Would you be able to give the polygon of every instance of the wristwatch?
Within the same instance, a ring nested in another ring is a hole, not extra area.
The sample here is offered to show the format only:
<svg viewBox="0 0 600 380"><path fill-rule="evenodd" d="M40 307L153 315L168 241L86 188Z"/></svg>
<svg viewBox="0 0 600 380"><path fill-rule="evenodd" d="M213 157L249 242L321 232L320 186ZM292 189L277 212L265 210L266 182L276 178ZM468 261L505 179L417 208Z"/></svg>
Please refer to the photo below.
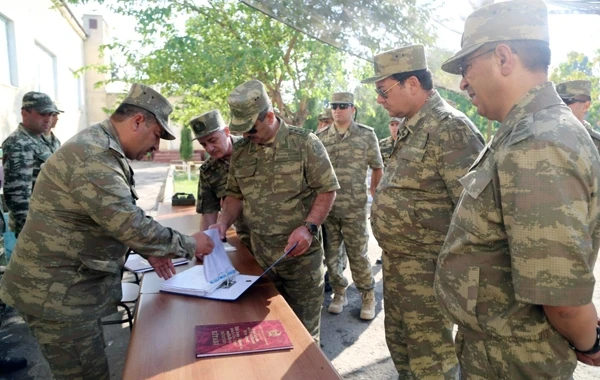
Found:
<svg viewBox="0 0 600 380"><path fill-rule="evenodd" d="M580 353L585 355L589 355L594 354L600 352L600 326L596 326L596 339L595 343L591 349L590 350L584 351L579 350L571 344L570 345L573 350Z"/></svg>
<svg viewBox="0 0 600 380"><path fill-rule="evenodd" d="M308 229L310 233L313 237L317 235L319 226L311 222L307 221L304 224L304 226Z"/></svg>

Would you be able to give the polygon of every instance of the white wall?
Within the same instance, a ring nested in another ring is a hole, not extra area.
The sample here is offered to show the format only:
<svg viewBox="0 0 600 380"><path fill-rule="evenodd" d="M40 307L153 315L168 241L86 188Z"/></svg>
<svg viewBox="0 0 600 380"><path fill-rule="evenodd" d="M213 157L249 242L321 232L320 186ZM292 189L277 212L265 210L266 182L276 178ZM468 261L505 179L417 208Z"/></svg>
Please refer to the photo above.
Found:
<svg viewBox="0 0 600 380"><path fill-rule="evenodd" d="M54 133L61 141L65 141L87 125L85 98L86 87L84 78L75 79L72 72L84 66L84 47L85 33L74 22L66 9L54 9L52 0L21 0L19 1L0 1L0 17L8 19L10 24L9 39L14 43L11 55L11 83L6 83L5 76L0 75L0 142L4 140L17 126L21 119L20 112L22 96L29 91L37 91L40 85L65 113L61 115ZM38 71L41 66L48 73L54 73L54 79L47 77L51 74L42 75L41 84L38 78ZM44 61L53 62L52 67L39 65ZM4 67L0 64L0 71Z"/></svg>

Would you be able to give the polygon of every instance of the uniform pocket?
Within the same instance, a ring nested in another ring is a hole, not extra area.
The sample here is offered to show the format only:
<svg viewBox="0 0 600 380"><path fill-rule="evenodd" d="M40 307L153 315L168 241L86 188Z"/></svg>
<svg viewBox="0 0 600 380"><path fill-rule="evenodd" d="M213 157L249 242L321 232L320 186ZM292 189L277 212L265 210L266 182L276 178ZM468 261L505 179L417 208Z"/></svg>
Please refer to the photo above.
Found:
<svg viewBox="0 0 600 380"><path fill-rule="evenodd" d="M421 149L408 145L404 145L398 153L398 156L406 160L419 163L422 162L426 151L425 149Z"/></svg>

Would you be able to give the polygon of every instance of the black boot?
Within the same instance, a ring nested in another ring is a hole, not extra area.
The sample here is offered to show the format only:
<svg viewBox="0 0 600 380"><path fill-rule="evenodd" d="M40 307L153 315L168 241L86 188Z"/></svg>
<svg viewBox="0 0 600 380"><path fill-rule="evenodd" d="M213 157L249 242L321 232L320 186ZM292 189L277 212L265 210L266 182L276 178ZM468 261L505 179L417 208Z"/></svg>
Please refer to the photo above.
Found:
<svg viewBox="0 0 600 380"><path fill-rule="evenodd" d="M0 357L0 373L3 374L9 373L25 368L27 365L27 360L21 357L11 358L6 358Z"/></svg>
<svg viewBox="0 0 600 380"><path fill-rule="evenodd" d="M332 290L331 286L329 282L329 279L328 272L326 272L324 278L325 283L324 290L326 292L331 292Z"/></svg>

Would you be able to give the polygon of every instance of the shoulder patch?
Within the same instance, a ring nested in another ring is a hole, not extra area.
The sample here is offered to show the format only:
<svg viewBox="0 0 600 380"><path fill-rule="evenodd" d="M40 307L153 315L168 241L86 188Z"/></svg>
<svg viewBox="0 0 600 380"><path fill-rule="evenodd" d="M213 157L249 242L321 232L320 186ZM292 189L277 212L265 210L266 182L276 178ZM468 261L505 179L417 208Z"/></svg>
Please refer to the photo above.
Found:
<svg viewBox="0 0 600 380"><path fill-rule="evenodd" d="M288 126L290 135L291 134L294 134L304 136L308 136L311 132L311 131L307 129L294 126Z"/></svg>

